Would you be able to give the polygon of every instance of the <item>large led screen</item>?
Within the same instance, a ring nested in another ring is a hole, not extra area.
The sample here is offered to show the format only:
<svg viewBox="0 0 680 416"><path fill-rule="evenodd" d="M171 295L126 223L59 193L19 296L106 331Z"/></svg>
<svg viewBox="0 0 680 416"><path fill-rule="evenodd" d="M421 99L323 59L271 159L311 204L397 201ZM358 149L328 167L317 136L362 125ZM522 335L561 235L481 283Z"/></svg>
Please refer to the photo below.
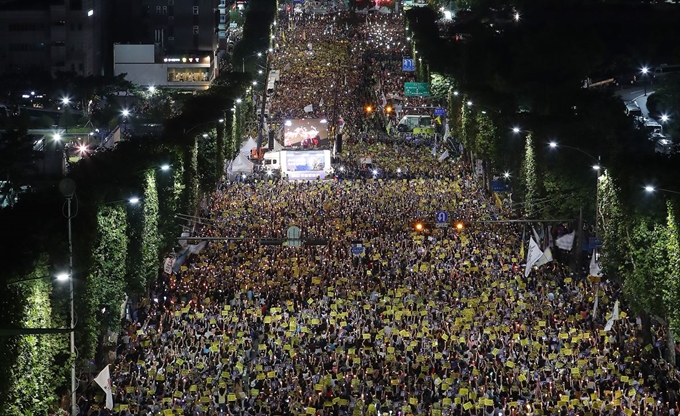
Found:
<svg viewBox="0 0 680 416"><path fill-rule="evenodd" d="M297 119L293 120L287 120L284 124L284 147L301 147L306 148L327 147L329 144L326 119Z"/></svg>

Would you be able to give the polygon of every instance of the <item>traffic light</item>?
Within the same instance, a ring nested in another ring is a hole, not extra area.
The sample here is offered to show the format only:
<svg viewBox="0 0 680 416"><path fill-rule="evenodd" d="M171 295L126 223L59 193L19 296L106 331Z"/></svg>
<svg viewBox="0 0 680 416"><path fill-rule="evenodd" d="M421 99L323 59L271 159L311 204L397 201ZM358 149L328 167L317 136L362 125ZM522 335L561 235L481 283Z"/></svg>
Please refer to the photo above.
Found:
<svg viewBox="0 0 680 416"><path fill-rule="evenodd" d="M371 112L372 114L373 109L371 105L367 105L365 108L366 113L370 114Z"/></svg>

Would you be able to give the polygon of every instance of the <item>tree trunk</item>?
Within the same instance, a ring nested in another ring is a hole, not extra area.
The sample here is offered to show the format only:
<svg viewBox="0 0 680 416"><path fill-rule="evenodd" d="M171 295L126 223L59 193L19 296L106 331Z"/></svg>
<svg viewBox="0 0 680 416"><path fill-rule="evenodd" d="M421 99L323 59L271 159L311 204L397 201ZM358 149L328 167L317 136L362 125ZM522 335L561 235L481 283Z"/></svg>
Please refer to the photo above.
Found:
<svg viewBox="0 0 680 416"><path fill-rule="evenodd" d="M667 329L666 341L667 345L666 355L666 359L674 368L676 365L675 343L673 330L669 325Z"/></svg>
<svg viewBox="0 0 680 416"><path fill-rule="evenodd" d="M216 179L218 184L222 181L224 174L224 168L225 158L224 145L225 123L217 123L216 128L216 160L215 164L216 174Z"/></svg>
<svg viewBox="0 0 680 416"><path fill-rule="evenodd" d="M652 324L650 315L644 311L640 315L642 325L642 329L643 345L653 345L653 340L651 330L651 326Z"/></svg>

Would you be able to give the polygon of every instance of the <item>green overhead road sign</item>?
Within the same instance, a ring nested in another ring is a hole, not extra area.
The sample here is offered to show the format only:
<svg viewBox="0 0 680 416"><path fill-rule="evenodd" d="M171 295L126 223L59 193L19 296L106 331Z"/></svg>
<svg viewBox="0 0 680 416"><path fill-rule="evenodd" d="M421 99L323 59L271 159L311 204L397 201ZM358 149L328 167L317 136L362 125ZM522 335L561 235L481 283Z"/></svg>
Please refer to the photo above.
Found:
<svg viewBox="0 0 680 416"><path fill-rule="evenodd" d="M404 85L404 96L409 97L430 97L429 88L429 83L425 83L405 82Z"/></svg>

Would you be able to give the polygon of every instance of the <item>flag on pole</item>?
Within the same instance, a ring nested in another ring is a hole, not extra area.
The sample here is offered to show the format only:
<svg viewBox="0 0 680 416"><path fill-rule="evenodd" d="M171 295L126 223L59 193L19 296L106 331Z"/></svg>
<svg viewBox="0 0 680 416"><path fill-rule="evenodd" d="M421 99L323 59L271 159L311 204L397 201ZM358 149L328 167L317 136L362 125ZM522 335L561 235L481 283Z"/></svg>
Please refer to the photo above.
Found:
<svg viewBox="0 0 680 416"><path fill-rule="evenodd" d="M525 255L524 244L525 239L525 235L526 227L523 227L523 231L521 240L520 245L520 250L519 257L522 259L524 259Z"/></svg>
<svg viewBox="0 0 680 416"><path fill-rule="evenodd" d="M496 205L499 209L502 209L502 202L497 192L494 192L495 201Z"/></svg>
<svg viewBox="0 0 680 416"><path fill-rule="evenodd" d="M286 42L285 31L286 30L282 30L282 39L284 43Z"/></svg>
<svg viewBox="0 0 680 416"><path fill-rule="evenodd" d="M599 287L596 287L596 293L594 302L593 313L593 318L596 319L597 317L597 310L599 302Z"/></svg>
<svg viewBox="0 0 680 416"><path fill-rule="evenodd" d="M525 278L530 274L532 266L543 256L543 252L540 248L538 244L531 236L530 240L529 251L527 256L525 272Z"/></svg>
<svg viewBox="0 0 680 416"><path fill-rule="evenodd" d="M619 318L619 301L617 300L614 305L614 309L611 316L607 322L605 326L604 331L610 331L613 326L614 322Z"/></svg>
<svg viewBox="0 0 680 416"><path fill-rule="evenodd" d="M441 162L445 160L445 159L449 157L449 152L447 148L440 156L439 155L438 161Z"/></svg>
<svg viewBox="0 0 680 416"><path fill-rule="evenodd" d="M557 247L563 250L570 251L571 251L572 248L574 243L575 235L575 231L573 231L569 234L566 234L556 239L555 243L556 243Z"/></svg>
<svg viewBox="0 0 680 416"><path fill-rule="evenodd" d="M389 134L392 128L392 121L390 120L387 125L386 128L387 134Z"/></svg>
<svg viewBox="0 0 680 416"><path fill-rule="evenodd" d="M104 391L106 395L106 408L112 410L113 408L112 383L111 383L109 366L107 365L99 374L95 379L95 381Z"/></svg>

